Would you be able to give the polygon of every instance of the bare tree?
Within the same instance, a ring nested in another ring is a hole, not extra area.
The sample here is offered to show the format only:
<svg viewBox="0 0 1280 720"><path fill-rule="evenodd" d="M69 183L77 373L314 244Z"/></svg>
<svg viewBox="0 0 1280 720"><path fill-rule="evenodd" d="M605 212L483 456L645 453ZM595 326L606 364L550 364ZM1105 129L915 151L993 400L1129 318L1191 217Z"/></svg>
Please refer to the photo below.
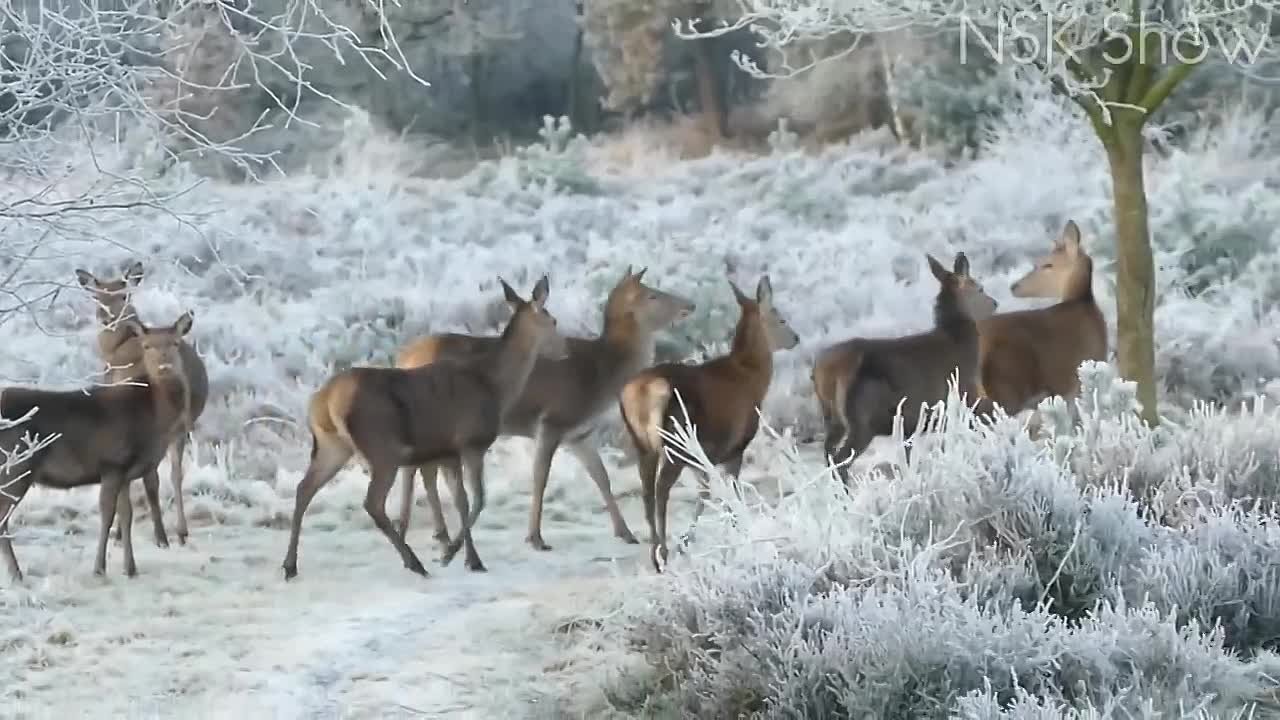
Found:
<svg viewBox="0 0 1280 720"><path fill-rule="evenodd" d="M1047 4L1034 0L980 0L958 3L942 0L739 0L741 17L714 30L700 30L687 23L676 31L684 38L700 39L748 27L765 47L782 48L797 42L846 34L856 42L863 34L904 29L976 34L997 61L1032 65L1057 89L1073 99L1080 107L1099 138L1109 164L1117 248L1117 351L1121 375L1136 382L1145 420L1158 422L1153 327L1155 284L1143 166L1145 148L1144 129L1152 115L1187 76L1213 52L1237 67L1255 65L1264 54L1274 54L1275 27L1272 18L1280 6L1279 0L1249 0L1241 4L1219 0L1071 0ZM769 76L741 55L737 59L747 72Z"/></svg>
<svg viewBox="0 0 1280 720"><path fill-rule="evenodd" d="M583 0L584 41L592 50L593 61L609 93L604 104L609 109L626 111L649 102L663 81L664 49L668 38L672 37L671 24L673 18L709 14L729 18L732 4L713 0ZM707 34L692 46L694 75L701 114L709 133L715 138L727 135L727 112L722 84L716 71L711 45L717 32L706 32L712 29L708 23L698 27Z"/></svg>

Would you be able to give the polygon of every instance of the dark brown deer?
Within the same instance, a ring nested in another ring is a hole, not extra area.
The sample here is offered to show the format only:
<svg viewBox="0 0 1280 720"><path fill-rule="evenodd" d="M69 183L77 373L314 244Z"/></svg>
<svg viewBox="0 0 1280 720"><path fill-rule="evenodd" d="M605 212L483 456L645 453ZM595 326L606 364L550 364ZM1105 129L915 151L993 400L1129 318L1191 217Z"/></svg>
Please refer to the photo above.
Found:
<svg viewBox="0 0 1280 720"><path fill-rule="evenodd" d="M602 334L595 338L568 338L569 357L562 360L539 359L521 397L503 419L502 435L528 437L536 441L533 465L533 496L527 540L536 550L551 550L541 536L542 507L552 458L560 446L564 444L583 466L599 490L611 520L614 535L628 543L637 542L621 514L611 489L609 476L592 437L604 413L611 408L622 385L630 376L653 362L655 333L690 315L696 308L691 300L653 288L642 281L646 269L633 273L630 267L605 300ZM397 367L416 367L444 360L464 361L492 347L498 339L458 334L439 334L421 338L404 347L397 361ZM413 498L413 472L420 469L439 543L449 541L436 481L436 469L456 474L456 465L427 464L404 472L400 524L401 533L407 532Z"/></svg>
<svg viewBox="0 0 1280 720"><path fill-rule="evenodd" d="M978 323L980 342L980 382L982 392L1011 416L1033 406L1045 397L1055 395L1071 400L1079 391L1078 367L1085 360L1106 361L1108 351L1108 331L1106 321L1094 297L1092 287L1092 259L1081 246L1080 230L1074 221L1068 221L1049 254L1039 259L1034 269L1011 286L1011 294L1021 298L1055 298L1060 302L1044 308L997 314Z"/></svg>
<svg viewBox="0 0 1280 720"><path fill-rule="evenodd" d="M688 463L666 451L667 443L660 430L674 431L676 424L685 422L683 408L696 429L698 441L710 461L721 468L736 482L742 466L743 454L757 433L759 422L758 410L768 391L773 372L772 352L795 347L800 340L775 307L769 276L760 278L754 300L744 295L736 285L729 281L741 311L729 354L698 364L663 363L642 371L627 382L619 393L619 406L626 428L639 456L639 470L654 567L660 572L667 559L667 508L670 491ZM702 474L694 523L709 496L708 478Z"/></svg>
<svg viewBox="0 0 1280 720"><path fill-rule="evenodd" d="M189 311L168 328L147 328L133 318L122 320L140 348L144 384L113 385L65 391L7 387L0 396L0 416L11 420L35 411L28 421L0 432L0 451L15 452L25 447L23 437L59 437L0 476L0 518L6 518L32 485L63 489L99 484L100 531L94 573L104 575L108 533L119 507L124 553L124 573L132 578L137 573L132 544L132 504L127 502L129 482L155 472L175 432L179 432L189 400L180 341L192 328L193 316ZM7 520L0 524L0 552L4 555L10 575L18 582L23 578L7 532Z"/></svg>
<svg viewBox="0 0 1280 720"><path fill-rule="evenodd" d="M463 524L458 538L448 545L443 560L446 565L464 544L468 569L484 570L471 538L471 530L484 506L483 463L486 453L498 437L502 415L520 395L539 356L555 359L567 356L566 342L556 329L556 320L544 307L549 291L546 275L536 284L530 301L523 300L505 281L500 281L514 313L492 349L467 363L439 363L416 368L354 367L333 376L310 398L308 420L313 440L309 467L298 485L289 543L283 566L286 580L297 576L297 551L303 515L316 492L333 478L356 453L368 464L370 479L363 507L400 555L406 568L425 577L428 572L388 518L385 505L399 468L456 459L461 471L453 479L452 492ZM464 477L475 497L472 507L462 484Z"/></svg>
<svg viewBox="0 0 1280 720"><path fill-rule="evenodd" d="M979 344L976 322L990 316L998 304L969 273L969 263L964 253L956 254L951 272L931 256L927 256L929 267L940 284L934 307L934 328L930 331L897 338L853 338L824 349L816 358L812 377L825 425L825 452L843 481L848 483L848 468L854 459L865 451L875 437L891 434L900 402L904 431L912 433L920 417L922 404L930 405L945 400L951 375L957 373L960 388L970 401L979 400L976 384Z"/></svg>
<svg viewBox="0 0 1280 720"><path fill-rule="evenodd" d="M119 279L103 280L86 270L78 268L75 273L81 286L91 293L98 307L96 313L100 326L97 336L98 354L108 364L107 383L135 381L146 373L141 362L142 351L138 339L131 331L126 319L139 317L132 301L132 293L144 278L144 267L140 261L133 261ZM180 345L183 372L187 380L190 406L185 414L181 431L176 434L168 454L177 520L178 542L185 545L188 537L188 527L185 512L183 487L184 479L183 459L195 422L203 412L209 395L209 381L205 365L193 347L184 340ZM159 472L153 471L142 479L154 528L155 541L161 548L169 545L159 505ZM117 525L113 536L119 541L122 529ZM120 502L130 502L127 492Z"/></svg>

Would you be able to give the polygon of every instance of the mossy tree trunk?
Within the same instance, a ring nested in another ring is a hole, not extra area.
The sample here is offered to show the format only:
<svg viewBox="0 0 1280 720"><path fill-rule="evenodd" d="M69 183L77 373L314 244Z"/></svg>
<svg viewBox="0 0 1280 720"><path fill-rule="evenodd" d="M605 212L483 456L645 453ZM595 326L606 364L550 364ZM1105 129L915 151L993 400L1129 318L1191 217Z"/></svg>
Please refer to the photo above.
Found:
<svg viewBox="0 0 1280 720"><path fill-rule="evenodd" d="M1137 53L1141 46L1136 28L1129 37L1133 51L1126 56L1120 45L1095 49L1091 62L1069 63L1069 67L1082 81L1102 77L1104 68L1111 71L1107 83L1099 89L1100 98L1076 96L1077 102L1084 108L1106 153L1112 182L1113 220L1116 232L1117 274L1116 278L1117 356L1121 376L1136 383L1144 420L1152 426L1158 423L1154 328L1155 276L1143 164L1145 148L1143 130L1145 123L1196 65L1180 64L1163 69ZM1155 49L1148 48L1147 55L1155 55Z"/></svg>

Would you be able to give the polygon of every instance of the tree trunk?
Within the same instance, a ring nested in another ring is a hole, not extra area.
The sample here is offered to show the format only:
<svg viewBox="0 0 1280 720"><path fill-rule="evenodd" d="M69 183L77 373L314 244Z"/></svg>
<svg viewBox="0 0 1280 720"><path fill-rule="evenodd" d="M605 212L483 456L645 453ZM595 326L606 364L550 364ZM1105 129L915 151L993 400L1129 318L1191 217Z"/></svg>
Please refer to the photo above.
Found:
<svg viewBox="0 0 1280 720"><path fill-rule="evenodd" d="M717 140L727 137L727 118L724 106L724 102L715 68L711 45L716 38L705 38L692 41L692 49L694 60L694 70L698 93L700 110L709 133Z"/></svg>
<svg viewBox="0 0 1280 720"><path fill-rule="evenodd" d="M1116 287L1117 319L1117 354L1120 373L1126 379L1136 382L1144 420L1152 426L1158 422L1154 342L1155 273L1148 221L1148 208L1144 183L1142 125L1116 113L1114 125L1102 140L1108 156L1112 182L1113 212L1116 231L1117 280Z"/></svg>

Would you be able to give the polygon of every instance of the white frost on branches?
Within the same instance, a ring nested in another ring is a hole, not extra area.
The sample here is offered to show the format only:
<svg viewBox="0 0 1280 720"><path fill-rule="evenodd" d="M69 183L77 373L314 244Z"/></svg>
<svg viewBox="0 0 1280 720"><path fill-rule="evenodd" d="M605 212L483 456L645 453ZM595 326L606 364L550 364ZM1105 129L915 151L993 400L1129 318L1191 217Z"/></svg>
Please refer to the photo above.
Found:
<svg viewBox="0 0 1280 720"><path fill-rule="evenodd" d="M1251 66L1274 53L1277 40L1275 20L1280 0L1068 0L1061 2L1026 0L737 0L738 18L711 30L695 30L689 19L674 22L678 36L688 39L718 35L749 28L763 47L779 49L846 35L847 41L838 52L820 57L799 68L786 68L788 76L853 50L861 36L909 29L926 33L961 33L999 63L1035 66L1069 96L1093 100L1106 118L1110 107L1151 107L1156 95L1138 101L1103 97L1100 91L1123 64L1141 52L1149 66L1194 66L1214 56L1236 66ZM746 56L735 53L735 61L746 71L760 77L778 77L754 64Z"/></svg>

